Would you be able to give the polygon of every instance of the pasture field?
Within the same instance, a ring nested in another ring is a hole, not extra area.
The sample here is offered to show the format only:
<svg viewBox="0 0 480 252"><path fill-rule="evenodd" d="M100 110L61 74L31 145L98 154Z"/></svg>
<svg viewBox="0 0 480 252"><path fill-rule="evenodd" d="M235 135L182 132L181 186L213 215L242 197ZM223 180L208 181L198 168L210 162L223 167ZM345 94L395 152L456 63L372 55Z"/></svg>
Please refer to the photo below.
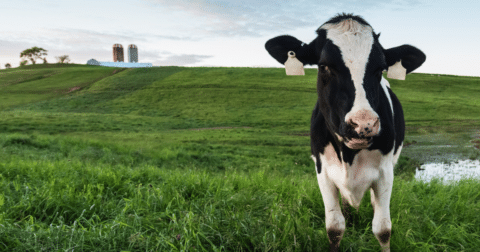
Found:
<svg viewBox="0 0 480 252"><path fill-rule="evenodd" d="M320 251L329 248L324 222L324 208L309 147L309 123L316 96L316 69L306 69L306 76L285 76L285 69L263 68L206 68L164 67L125 69L80 65L58 65L51 64L0 70L0 251ZM419 163L435 159L464 158L479 159L480 153L474 146L480 134L480 78L413 73L405 81L389 80L404 109L407 125L406 145L397 167L391 203L392 230L391 251L475 251L480 245L480 180L468 179L445 185L439 179L429 183L412 180L413 174ZM379 251L380 247L371 230L373 212L367 192L358 211L353 211L340 247L342 251ZM452 143L457 147L441 153L434 146Z"/></svg>

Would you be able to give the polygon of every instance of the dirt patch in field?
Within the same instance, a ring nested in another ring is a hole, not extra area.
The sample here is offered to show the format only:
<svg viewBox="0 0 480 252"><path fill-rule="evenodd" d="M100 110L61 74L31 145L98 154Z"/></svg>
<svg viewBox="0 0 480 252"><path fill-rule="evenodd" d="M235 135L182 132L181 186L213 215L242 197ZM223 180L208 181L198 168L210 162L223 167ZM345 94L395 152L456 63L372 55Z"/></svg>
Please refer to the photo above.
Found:
<svg viewBox="0 0 480 252"><path fill-rule="evenodd" d="M77 86L77 87L70 88L66 93L69 93L80 89L81 88Z"/></svg>
<svg viewBox="0 0 480 252"><path fill-rule="evenodd" d="M413 142L404 143L403 147L406 147L417 143L417 141L411 141Z"/></svg>

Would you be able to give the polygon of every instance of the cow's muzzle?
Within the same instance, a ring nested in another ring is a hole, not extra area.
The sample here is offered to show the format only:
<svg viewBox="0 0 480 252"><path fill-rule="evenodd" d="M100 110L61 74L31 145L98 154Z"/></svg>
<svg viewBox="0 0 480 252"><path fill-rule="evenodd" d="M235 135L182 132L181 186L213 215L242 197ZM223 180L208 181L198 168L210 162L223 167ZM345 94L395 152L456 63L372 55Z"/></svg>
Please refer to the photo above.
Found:
<svg viewBox="0 0 480 252"><path fill-rule="evenodd" d="M349 117L345 118L347 125L347 133L345 136L345 145L352 149L363 149L367 148L371 145L373 141L373 137L378 135L380 131L380 121L378 116L375 112L364 109L350 115Z"/></svg>

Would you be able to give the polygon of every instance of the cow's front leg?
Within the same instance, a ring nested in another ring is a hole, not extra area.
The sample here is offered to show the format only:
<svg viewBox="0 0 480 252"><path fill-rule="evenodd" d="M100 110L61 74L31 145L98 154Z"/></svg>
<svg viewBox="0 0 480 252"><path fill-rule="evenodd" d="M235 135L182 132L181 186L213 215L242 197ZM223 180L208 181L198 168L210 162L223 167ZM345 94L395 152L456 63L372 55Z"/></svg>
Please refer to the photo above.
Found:
<svg viewBox="0 0 480 252"><path fill-rule="evenodd" d="M389 205L390 207L390 201L393 183L393 166L382 170L380 178L377 182L372 185L371 195L373 208L374 208L374 217L372 223L372 230L374 234L379 242L384 252L390 251L390 241L392 225L391 222Z"/></svg>
<svg viewBox="0 0 480 252"><path fill-rule="evenodd" d="M341 211L339 200L339 194L338 190L332 181L328 177L326 174L326 169L322 169L321 173L317 175L318 182L321 192L323 200L325 207L325 216L326 228L330 244L330 251L338 251L340 242L343 236L345 229L345 219Z"/></svg>

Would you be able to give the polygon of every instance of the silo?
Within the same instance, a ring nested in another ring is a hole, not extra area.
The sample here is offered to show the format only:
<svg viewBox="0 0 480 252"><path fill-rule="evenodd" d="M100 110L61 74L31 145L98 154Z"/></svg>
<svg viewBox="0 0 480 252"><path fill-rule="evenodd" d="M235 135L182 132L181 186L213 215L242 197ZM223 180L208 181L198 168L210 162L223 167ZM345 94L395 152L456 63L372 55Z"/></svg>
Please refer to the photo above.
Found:
<svg viewBox="0 0 480 252"><path fill-rule="evenodd" d="M136 45L132 44L128 46L128 60L129 62L133 62L138 63L138 49Z"/></svg>
<svg viewBox="0 0 480 252"><path fill-rule="evenodd" d="M124 62L124 57L123 48L121 44L115 44L113 47L113 61L116 62Z"/></svg>

